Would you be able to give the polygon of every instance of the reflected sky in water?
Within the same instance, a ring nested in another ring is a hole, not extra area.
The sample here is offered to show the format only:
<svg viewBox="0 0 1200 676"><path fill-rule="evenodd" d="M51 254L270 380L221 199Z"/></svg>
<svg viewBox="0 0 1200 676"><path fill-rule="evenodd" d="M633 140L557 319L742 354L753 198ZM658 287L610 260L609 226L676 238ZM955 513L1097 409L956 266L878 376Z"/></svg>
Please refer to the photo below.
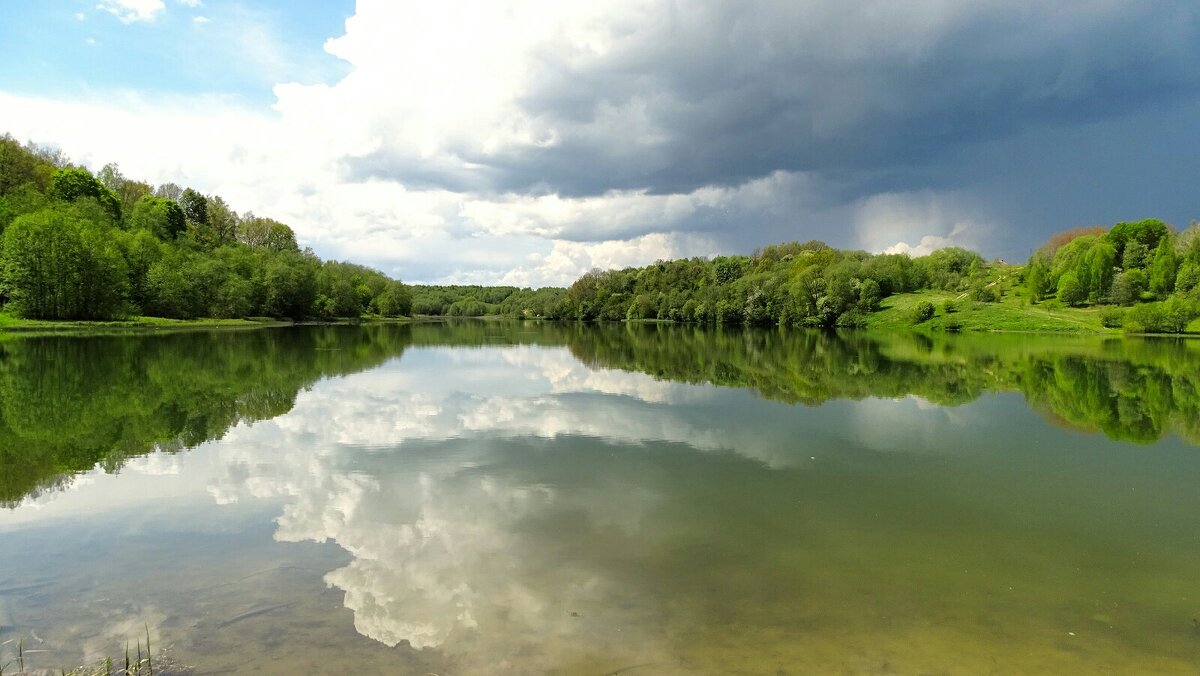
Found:
<svg viewBox="0 0 1200 676"><path fill-rule="evenodd" d="M297 394L291 410L270 419L237 423L220 438L181 453L134 456L114 475L95 471L0 514L0 599L9 618L0 640L34 631L61 666L112 647L145 624L184 661L209 667L282 672L329 664L386 671L642 673L876 673L1093 670L1188 672L1200 657L1200 640L1191 619L1200 612L1200 545L1197 449L1171 435L1146 448L1049 422L1017 392L988 393L959 406L940 406L917 394L794 405L764 398L752 389L683 382L581 361L568 345L413 346L367 370L318 380Z"/></svg>

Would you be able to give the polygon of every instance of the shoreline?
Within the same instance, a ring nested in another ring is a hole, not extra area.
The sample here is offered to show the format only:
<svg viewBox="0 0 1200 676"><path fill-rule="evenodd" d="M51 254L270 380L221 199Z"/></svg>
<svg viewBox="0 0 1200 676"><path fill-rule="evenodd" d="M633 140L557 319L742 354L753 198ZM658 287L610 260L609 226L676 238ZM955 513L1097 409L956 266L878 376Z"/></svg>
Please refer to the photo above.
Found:
<svg viewBox="0 0 1200 676"><path fill-rule="evenodd" d="M420 318L371 318L323 320L233 319L194 319L184 320L150 317L139 317L135 319L104 321L70 320L63 321L14 319L9 323L0 324L0 337L15 336L27 337L41 335L113 335L125 333L162 333L201 330L247 330L298 326L412 323L428 321Z"/></svg>
<svg viewBox="0 0 1200 676"><path fill-rule="evenodd" d="M420 315L412 317L387 318L375 317L325 320L227 319L197 319L183 320L149 317L141 317L129 320L98 321L78 320L62 321L14 319L0 326L0 340L10 337L30 337L42 335L110 335L150 333L167 333L204 330L247 330L301 326L341 326L375 324L441 323L448 321L547 321L567 323L599 323L661 325L722 328L760 328L764 329L795 328L802 330L813 330L808 327L782 327L778 325L746 326L742 324L701 324L662 319L629 319L616 321L531 318L497 316L457 317ZM932 326L868 326L864 327L831 329L841 331L859 331L867 333L964 334L1006 334L1073 337L1167 338L1200 339L1200 332L1194 331L1179 333L1128 333L1117 330L1093 330L1081 327L1069 329L1009 329L976 327L950 330Z"/></svg>

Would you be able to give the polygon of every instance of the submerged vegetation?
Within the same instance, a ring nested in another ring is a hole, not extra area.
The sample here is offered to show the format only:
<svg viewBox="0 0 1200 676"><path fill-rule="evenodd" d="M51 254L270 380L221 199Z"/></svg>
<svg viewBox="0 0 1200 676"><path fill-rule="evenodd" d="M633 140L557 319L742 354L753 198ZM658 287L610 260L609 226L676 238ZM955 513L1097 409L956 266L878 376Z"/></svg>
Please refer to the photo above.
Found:
<svg viewBox="0 0 1200 676"><path fill-rule="evenodd" d="M178 664L165 652L160 652L156 657L153 653L149 628L146 624L145 642L139 637L132 646L126 643L122 658L105 657L97 659L95 663L76 667L70 670L62 669L58 672L65 676L155 676L181 676L192 673L192 668ZM43 670L29 671L26 667L26 654L45 651L26 651L23 639L17 641L13 655L7 657L0 654L0 658L5 660L0 666L0 676L29 676L34 673L48 673Z"/></svg>
<svg viewBox="0 0 1200 676"><path fill-rule="evenodd" d="M394 317L410 313L411 295L406 286L375 270L350 263L319 260L310 249L301 250L290 226L252 213L238 214L220 197L167 183L156 187L125 177L116 165L107 165L96 175L72 164L59 152L20 143L7 134L0 139L0 299L14 316L39 320L113 320L139 315L178 319L268 317L289 319L359 317L365 314Z"/></svg>

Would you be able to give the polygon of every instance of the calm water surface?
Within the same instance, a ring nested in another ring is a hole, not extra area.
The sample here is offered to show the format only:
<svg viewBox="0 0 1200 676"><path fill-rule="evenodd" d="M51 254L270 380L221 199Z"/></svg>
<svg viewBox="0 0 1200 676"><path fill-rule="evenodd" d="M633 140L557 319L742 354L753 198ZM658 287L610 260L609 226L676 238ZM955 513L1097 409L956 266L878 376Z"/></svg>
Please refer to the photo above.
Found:
<svg viewBox="0 0 1200 676"><path fill-rule="evenodd" d="M23 643L29 665L56 669L121 652L146 632L197 673L264 672L664 674L685 673L1197 673L1200 662L1200 343L978 335L946 337L475 322L440 325L299 328L132 337L4 339L0 348L0 665Z"/></svg>

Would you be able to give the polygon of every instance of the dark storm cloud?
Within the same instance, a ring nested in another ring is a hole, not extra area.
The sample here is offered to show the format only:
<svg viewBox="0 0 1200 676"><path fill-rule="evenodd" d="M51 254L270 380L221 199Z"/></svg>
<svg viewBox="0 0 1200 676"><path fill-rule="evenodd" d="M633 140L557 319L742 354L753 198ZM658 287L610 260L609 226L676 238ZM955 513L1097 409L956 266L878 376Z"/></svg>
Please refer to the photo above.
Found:
<svg viewBox="0 0 1200 676"><path fill-rule="evenodd" d="M660 11L615 19L609 30L614 39L608 53L588 56L566 42L541 45L536 55L538 78L516 101L521 111L559 139L551 147L515 146L486 152L468 147L448 149L455 157L480 168L443 170L382 150L371 156L346 160L349 174L459 191L555 193L568 196L599 195L612 190L644 190L654 193L683 193L708 185L736 185L780 170L814 172L845 185L860 185L861 193L954 186L963 180L950 158L966 149L1037 129L1071 129L1130 115L1154 124L1152 112L1200 99L1200 8L1192 1L1027 3L1005 2L818 2L666 4Z"/></svg>

